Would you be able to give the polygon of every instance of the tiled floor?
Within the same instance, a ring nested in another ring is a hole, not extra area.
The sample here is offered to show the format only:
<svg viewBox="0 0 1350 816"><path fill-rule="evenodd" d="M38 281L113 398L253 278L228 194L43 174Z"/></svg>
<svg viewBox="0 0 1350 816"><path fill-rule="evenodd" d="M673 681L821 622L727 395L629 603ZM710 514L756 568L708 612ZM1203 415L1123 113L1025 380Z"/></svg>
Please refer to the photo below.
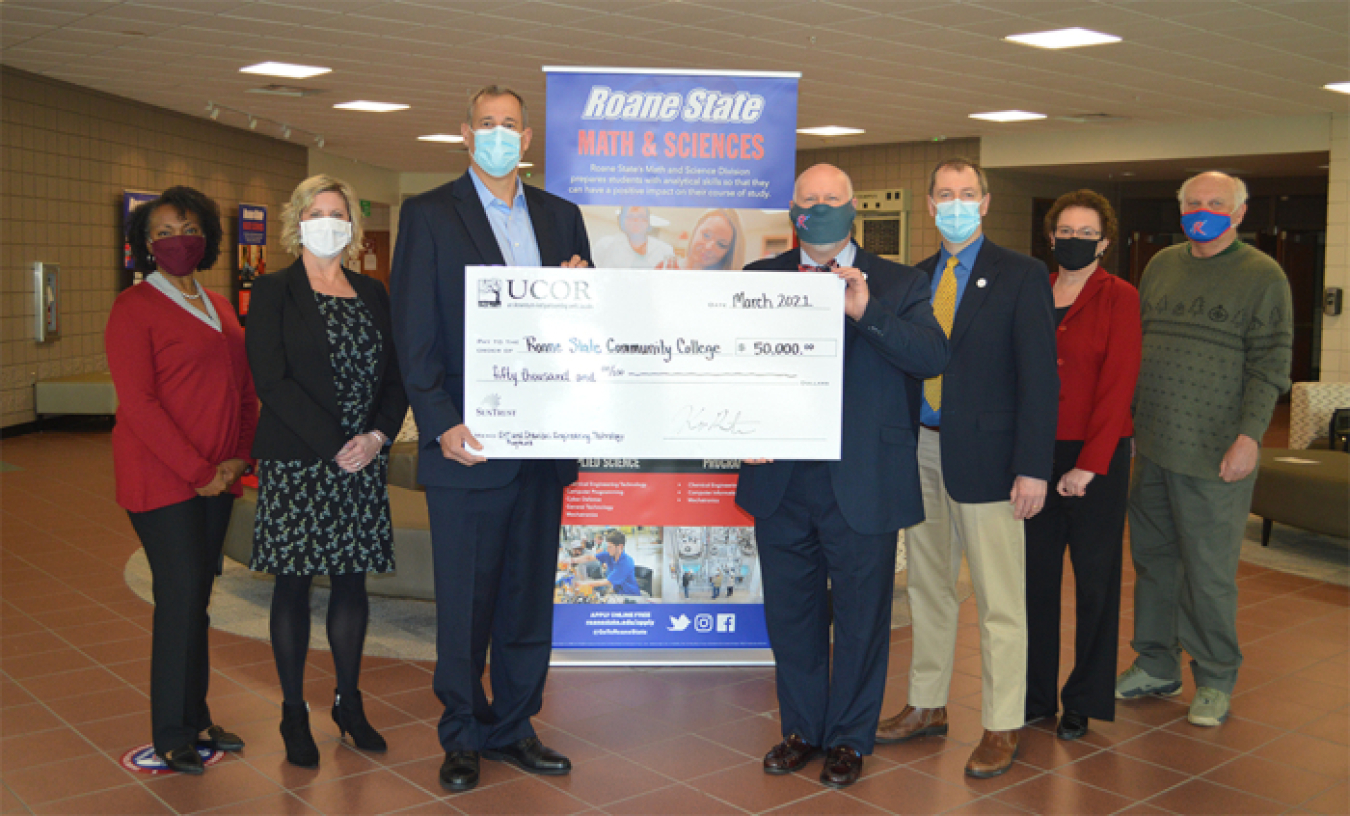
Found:
<svg viewBox="0 0 1350 816"><path fill-rule="evenodd" d="M0 458L23 469L0 474L0 706L0 813L309 813L622 814L746 813L843 814L904 813L1347 813L1350 809L1350 594L1346 589L1247 566L1242 569L1240 623L1246 656L1230 722L1215 730L1190 727L1181 702L1154 700L1119 705L1115 723L1097 723L1081 743L1057 742L1046 723L1028 729L1020 759L1010 774L984 782L964 777L962 766L979 734L979 659L973 601L964 605L949 738L879 749L867 762L863 781L842 793L817 784L818 762L803 775L769 778L760 771L759 758L779 737L770 669L560 670L552 673L539 723L544 741L570 754L577 766L570 777L540 780L499 764L485 763L483 785L472 793L447 798L437 785L436 701L430 691L430 664L369 659L363 679L369 714L392 746L385 756L365 755L340 745L323 709L333 693L327 653L313 655L309 696L324 758L317 772L287 766L277 732L279 697L268 644L214 632L212 704L217 720L242 734L249 748L198 777L142 777L123 770L117 760L127 749L148 741L149 607L123 586L122 567L138 543L113 497L108 434L69 431L7 439ZM908 628L894 631L886 712L903 704L911 641ZM1127 586L1120 660L1129 661L1130 591Z"/></svg>

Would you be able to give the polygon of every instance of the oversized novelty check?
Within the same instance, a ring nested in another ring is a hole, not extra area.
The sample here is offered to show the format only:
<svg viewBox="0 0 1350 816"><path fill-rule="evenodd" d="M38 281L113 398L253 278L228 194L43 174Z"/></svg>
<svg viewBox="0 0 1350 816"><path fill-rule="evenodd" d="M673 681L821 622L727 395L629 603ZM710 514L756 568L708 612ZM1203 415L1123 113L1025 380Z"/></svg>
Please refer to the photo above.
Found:
<svg viewBox="0 0 1350 816"><path fill-rule="evenodd" d="M767 458L827 460L840 458L844 283L834 276L793 272L704 272L506 267L466 268L465 317L465 423L491 458L651 458L656 459Z"/></svg>

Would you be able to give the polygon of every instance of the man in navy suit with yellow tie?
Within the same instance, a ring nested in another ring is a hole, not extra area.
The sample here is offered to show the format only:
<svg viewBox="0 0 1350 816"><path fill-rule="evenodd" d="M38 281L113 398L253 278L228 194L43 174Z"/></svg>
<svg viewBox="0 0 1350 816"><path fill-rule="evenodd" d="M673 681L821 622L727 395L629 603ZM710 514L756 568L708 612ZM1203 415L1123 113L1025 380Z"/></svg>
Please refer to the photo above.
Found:
<svg viewBox="0 0 1350 816"><path fill-rule="evenodd" d="M540 710L552 645L552 594L564 487L578 477L577 460L488 460L470 429L473 406L464 406L464 272L466 265L587 266L591 253L581 214L576 205L526 185L518 177L517 166L531 138L524 101L512 90L490 84L473 95L462 131L472 159L471 169L455 181L404 202L390 283L395 341L407 391L420 433L418 481L425 486L431 525L437 617L437 662L432 686L445 707L438 733L446 755L439 774L443 788L466 792L478 784L480 757L508 762L532 774L561 775L571 771L568 759L540 744L529 719ZM491 644L491 700L481 683Z"/></svg>
<svg viewBox="0 0 1350 816"><path fill-rule="evenodd" d="M842 457L838 462L747 460L741 467L736 502L753 516L764 578L765 614L777 668L777 687L784 740L765 755L764 770L772 775L795 772L825 751L821 782L841 788L859 779L864 755L871 753L884 694L898 530L923 520L923 508L915 456L921 380L941 372L948 358L947 339L932 313L927 278L917 270L881 259L850 241L850 229L855 213L851 180L839 169L822 163L802 172L794 188L791 217L802 247L746 267L751 270L791 270L809 274L834 274L846 282L843 417L820 417L821 422L842 422ZM833 651L827 579L833 587Z"/></svg>
<svg viewBox="0 0 1350 816"><path fill-rule="evenodd" d="M1053 298L1046 269L1040 261L999 247L982 235L981 220L990 203L987 181L978 164L962 158L941 162L930 175L929 209L944 240L940 252L917 265L930 279L934 313L950 336L951 360L940 378L925 382L918 455L926 522L907 532L908 589L914 634L908 706L878 727L878 742L891 743L948 733L946 705L955 656L959 602L955 589L963 554L968 562L978 606L983 668L982 705L983 736L964 769L968 775L982 779L1007 772L1015 758L1024 722L1027 654L1024 520L1041 511L1051 471L1058 411L1058 381Z"/></svg>

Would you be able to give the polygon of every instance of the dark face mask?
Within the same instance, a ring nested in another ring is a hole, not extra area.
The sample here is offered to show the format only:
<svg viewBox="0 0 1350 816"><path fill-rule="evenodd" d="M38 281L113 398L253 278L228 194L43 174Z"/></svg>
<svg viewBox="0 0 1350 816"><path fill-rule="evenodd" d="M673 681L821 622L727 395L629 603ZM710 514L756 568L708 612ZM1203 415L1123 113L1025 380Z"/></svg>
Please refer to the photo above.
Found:
<svg viewBox="0 0 1350 816"><path fill-rule="evenodd" d="M1073 271L1083 270L1100 257L1097 251L1098 240L1079 238L1056 238L1053 251L1057 262L1061 268Z"/></svg>
<svg viewBox="0 0 1350 816"><path fill-rule="evenodd" d="M848 239L856 211L851 201L844 205L836 207L821 203L805 209L792 204L790 210L790 217L794 228L802 244L827 245L836 243Z"/></svg>
<svg viewBox="0 0 1350 816"><path fill-rule="evenodd" d="M182 277L192 274L204 257L206 249L204 236L199 235L177 235L156 240L149 246L159 269L173 276Z"/></svg>

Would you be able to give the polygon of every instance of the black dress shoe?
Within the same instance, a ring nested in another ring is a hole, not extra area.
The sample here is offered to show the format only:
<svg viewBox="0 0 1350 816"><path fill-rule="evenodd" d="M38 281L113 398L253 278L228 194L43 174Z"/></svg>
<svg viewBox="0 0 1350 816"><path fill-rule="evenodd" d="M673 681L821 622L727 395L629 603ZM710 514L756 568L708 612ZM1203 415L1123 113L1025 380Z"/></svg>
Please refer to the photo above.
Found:
<svg viewBox="0 0 1350 816"><path fill-rule="evenodd" d="M788 736L765 755L763 765L765 773L773 775L781 775L798 771L813 759L823 753L819 747L809 744L795 733Z"/></svg>
<svg viewBox="0 0 1350 816"><path fill-rule="evenodd" d="M1080 738L1088 732L1089 718L1078 712L1066 709L1057 726L1056 734L1059 739L1066 740L1075 740Z"/></svg>
<svg viewBox="0 0 1350 816"><path fill-rule="evenodd" d="M452 751L447 753L439 772L439 777L442 787L453 792L463 792L471 790L477 785L480 777L479 766L480 762L479 753L475 751Z"/></svg>
<svg viewBox="0 0 1350 816"><path fill-rule="evenodd" d="M482 756L491 760L507 762L527 772L543 775L567 775L571 769L571 764L568 758L544 746L537 737L531 736L506 746L482 750Z"/></svg>
<svg viewBox="0 0 1350 816"><path fill-rule="evenodd" d="M240 751L246 746L242 738L218 725L211 725L206 730L206 737L199 739L199 743L216 750L231 752Z"/></svg>
<svg viewBox="0 0 1350 816"><path fill-rule="evenodd" d="M195 745L188 745L171 750L162 757L168 767L177 772L192 775L200 775L204 773L205 767Z"/></svg>
<svg viewBox="0 0 1350 816"><path fill-rule="evenodd" d="M856 782L860 776L863 763L863 756L856 750L847 746L835 746L829 750L821 773L820 780L825 785L836 788L846 787Z"/></svg>

